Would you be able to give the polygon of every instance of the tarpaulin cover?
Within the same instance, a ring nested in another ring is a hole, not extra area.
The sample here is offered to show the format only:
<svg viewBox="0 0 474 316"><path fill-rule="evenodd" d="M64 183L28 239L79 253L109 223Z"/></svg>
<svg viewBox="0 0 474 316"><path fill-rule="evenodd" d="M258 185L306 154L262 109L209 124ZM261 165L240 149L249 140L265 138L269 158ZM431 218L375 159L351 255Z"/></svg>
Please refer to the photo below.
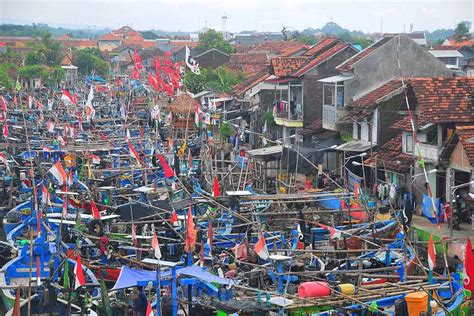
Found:
<svg viewBox="0 0 474 316"><path fill-rule="evenodd" d="M190 266L177 270L176 274L180 275L184 275L194 277L202 281L203 281L225 285L236 285L238 282L235 280L227 278L222 278L218 276L214 275L200 267L196 266Z"/></svg>
<svg viewBox="0 0 474 316"><path fill-rule="evenodd" d="M156 282L157 278L157 271L150 271L134 269L124 266L123 266L120 273L118 278L114 286L111 290L117 290L137 286L138 282L142 283L151 282L149 281ZM168 271L161 271L160 278L167 277L171 275L171 271L167 270Z"/></svg>
<svg viewBox="0 0 474 316"><path fill-rule="evenodd" d="M431 199L428 195L424 194L422 196L423 200L422 207L422 211L423 215L429 219L433 224L437 223L435 216L434 218L435 212L433 212L433 207ZM442 216L441 206L441 202L439 198L435 198L435 205L437 209L436 212L437 212L438 222L442 222L443 217Z"/></svg>

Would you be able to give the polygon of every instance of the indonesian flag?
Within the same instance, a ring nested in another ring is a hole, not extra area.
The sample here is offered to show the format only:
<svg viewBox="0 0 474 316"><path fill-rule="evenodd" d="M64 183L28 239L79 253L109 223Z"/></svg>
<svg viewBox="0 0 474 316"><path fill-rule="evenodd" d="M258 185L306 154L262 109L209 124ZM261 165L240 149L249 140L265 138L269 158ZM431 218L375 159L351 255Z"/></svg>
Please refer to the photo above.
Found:
<svg viewBox="0 0 474 316"><path fill-rule="evenodd" d="M164 170L165 176L167 178L172 177L175 175L173 171L166 161L166 160L161 154L157 154L158 158Z"/></svg>
<svg viewBox="0 0 474 316"><path fill-rule="evenodd" d="M200 126L199 125L201 121L201 117L200 113L199 104L197 101L195 104L195 122L196 126Z"/></svg>
<svg viewBox="0 0 474 316"><path fill-rule="evenodd" d="M80 254L78 254L74 270L75 278L75 289L85 285L85 277L82 265Z"/></svg>
<svg viewBox="0 0 474 316"><path fill-rule="evenodd" d="M50 198L50 192L49 192L44 184L42 184L42 204L45 205L51 205Z"/></svg>
<svg viewBox="0 0 474 316"><path fill-rule="evenodd" d="M264 260L266 260L269 258L269 254L268 250L264 236L262 232L259 232L259 239L256 244L255 243L254 249L258 256Z"/></svg>
<svg viewBox="0 0 474 316"><path fill-rule="evenodd" d="M66 146L66 143L63 137L61 137L63 136L59 134L58 133L57 138L61 146Z"/></svg>
<svg viewBox="0 0 474 316"><path fill-rule="evenodd" d="M97 156L93 154L89 157L92 159L92 163L95 164L100 164L101 160L100 157Z"/></svg>
<svg viewBox="0 0 474 316"><path fill-rule="evenodd" d="M74 181L73 173L72 170L70 170L68 176L68 185L71 186L73 185Z"/></svg>
<svg viewBox="0 0 474 316"><path fill-rule="evenodd" d="M5 138L9 136L9 131L8 126L6 120L4 122L3 131L3 135Z"/></svg>
<svg viewBox="0 0 474 316"><path fill-rule="evenodd" d="M170 222L172 225L176 223L178 220L178 216L175 210L173 210L171 214L170 221Z"/></svg>
<svg viewBox="0 0 474 316"><path fill-rule="evenodd" d="M155 91L158 91L159 87L159 84L157 79L150 73L148 75L148 83L152 86Z"/></svg>
<svg viewBox="0 0 474 316"><path fill-rule="evenodd" d="M48 121L47 124L47 129L49 133L53 133L54 131L54 127L55 129L54 123L53 123L50 121Z"/></svg>
<svg viewBox="0 0 474 316"><path fill-rule="evenodd" d="M91 200L90 205L91 205L91 209L93 217L96 220L100 220L101 218L101 216L99 210L97 206L93 200Z"/></svg>
<svg viewBox="0 0 474 316"><path fill-rule="evenodd" d="M469 238L468 238L466 246L466 250L464 259L463 278L463 283L464 289L472 291L471 292L471 296L473 292L474 294L474 257L473 255L471 242Z"/></svg>
<svg viewBox="0 0 474 316"><path fill-rule="evenodd" d="M49 170L49 171L56 179L59 183L61 185L65 184L67 181L67 175L60 161L59 161L50 169Z"/></svg>
<svg viewBox="0 0 474 316"><path fill-rule="evenodd" d="M82 131L83 131L82 122L82 116L80 112L78 112L78 122L79 130Z"/></svg>
<svg viewBox="0 0 474 316"><path fill-rule="evenodd" d="M155 230L153 233L152 242L151 240L151 245L154 250L155 259L160 260L162 256L157 236Z"/></svg>
<svg viewBox="0 0 474 316"><path fill-rule="evenodd" d="M10 168L8 164L7 157L4 153L0 152L0 163L1 161L4 165L5 164L7 170L10 171Z"/></svg>
<svg viewBox="0 0 474 316"><path fill-rule="evenodd" d="M187 221L187 225L185 243L185 249L186 253L194 251L195 248L196 238L195 224L194 223L191 209L191 205L188 209Z"/></svg>
<svg viewBox="0 0 474 316"><path fill-rule="evenodd" d="M86 103L86 118L89 122L92 116L93 118L95 115L95 110L92 103L92 102L94 98L93 88L92 84L90 90Z"/></svg>
<svg viewBox="0 0 474 316"><path fill-rule="evenodd" d="M43 110L44 106L45 108L44 104L42 104L39 100L35 99L36 104L38 109L41 110Z"/></svg>
<svg viewBox="0 0 474 316"><path fill-rule="evenodd" d="M4 120L3 113L4 112L0 111L0 121Z"/></svg>
<svg viewBox="0 0 474 316"><path fill-rule="evenodd" d="M152 316L154 315L152 307L150 301L148 301L147 304L146 316Z"/></svg>
<svg viewBox="0 0 474 316"><path fill-rule="evenodd" d="M429 268L432 272L436 266L436 251L432 235L430 235L428 247L428 262Z"/></svg>
<svg viewBox="0 0 474 316"><path fill-rule="evenodd" d="M5 99L2 95L1 99L1 103L2 111L5 111L6 113L7 109L7 104Z"/></svg>
<svg viewBox="0 0 474 316"><path fill-rule="evenodd" d="M339 239L341 236L341 231L336 229L337 228L332 227L319 223L319 226L329 231L330 233L330 240L337 238Z"/></svg>
<svg viewBox="0 0 474 316"><path fill-rule="evenodd" d="M132 144L130 140L128 140L128 144L129 148L130 156L135 159L137 165L140 165L140 160L139 155L137 151Z"/></svg>
<svg viewBox="0 0 474 316"><path fill-rule="evenodd" d="M63 89L61 99L64 103L71 104L75 105L76 104L76 100L74 96L73 96L65 89Z"/></svg>
<svg viewBox="0 0 474 316"><path fill-rule="evenodd" d="M132 234L131 232L132 238L132 243L133 245L137 245L136 229L136 225L134 224L132 224L132 232L131 230Z"/></svg>
<svg viewBox="0 0 474 316"><path fill-rule="evenodd" d="M34 98L30 96L27 96L28 108L31 109L32 109L33 105Z"/></svg>
<svg viewBox="0 0 474 316"><path fill-rule="evenodd" d="M217 176L214 177L213 188L213 195L214 197L219 196L220 196L220 190L218 182Z"/></svg>

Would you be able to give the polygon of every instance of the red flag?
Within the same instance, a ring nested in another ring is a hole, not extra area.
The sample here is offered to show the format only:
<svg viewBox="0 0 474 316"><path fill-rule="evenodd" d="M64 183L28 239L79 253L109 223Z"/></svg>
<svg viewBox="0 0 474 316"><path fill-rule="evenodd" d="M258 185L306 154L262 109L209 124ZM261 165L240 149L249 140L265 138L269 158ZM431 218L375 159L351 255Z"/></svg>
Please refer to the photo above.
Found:
<svg viewBox="0 0 474 316"><path fill-rule="evenodd" d="M468 238L466 246L465 256L464 258L463 279L463 283L464 289L471 291L471 296L473 292L474 294L474 257L471 242L469 238Z"/></svg>
<svg viewBox="0 0 474 316"><path fill-rule="evenodd" d="M17 288L15 298L14 305L13 309L12 316L20 316L21 314L21 305L20 292L20 288Z"/></svg>
<svg viewBox="0 0 474 316"><path fill-rule="evenodd" d="M159 87L159 85L158 81L152 74L148 74L148 83L152 86L155 91L158 91Z"/></svg>
<svg viewBox="0 0 474 316"><path fill-rule="evenodd" d="M101 219L101 215L99 210L97 206L93 200L92 199L90 203L91 207L91 210L93 217L95 220L99 220Z"/></svg>
<svg viewBox="0 0 474 316"><path fill-rule="evenodd" d="M134 52L134 62L135 66L137 69L141 69L143 68L141 59L139 55L135 49Z"/></svg>
<svg viewBox="0 0 474 316"><path fill-rule="evenodd" d="M436 252L434 243L432 235L430 234L429 242L428 247L428 261L429 269L433 271L436 266Z"/></svg>
<svg viewBox="0 0 474 316"><path fill-rule="evenodd" d="M4 122L3 131L3 135L5 138L9 136L9 131L6 119Z"/></svg>
<svg viewBox="0 0 474 316"><path fill-rule="evenodd" d="M256 244L255 243L254 249L258 256L264 260L266 260L269 258L269 254L268 250L264 236L262 232L259 232L259 239Z"/></svg>
<svg viewBox="0 0 474 316"><path fill-rule="evenodd" d="M18 96L14 95L13 103L16 105L18 105L17 97Z"/></svg>
<svg viewBox="0 0 474 316"><path fill-rule="evenodd" d="M78 254L74 270L75 278L75 289L77 289L77 288L85 285L85 278L83 268L82 266L80 254Z"/></svg>
<svg viewBox="0 0 474 316"><path fill-rule="evenodd" d="M192 214L191 205L188 210L187 221L187 225L185 243L185 250L186 252L190 252L194 251L195 247L196 239L196 234L195 227Z"/></svg>
<svg viewBox="0 0 474 316"><path fill-rule="evenodd" d="M164 171L166 179L167 178L172 177L175 175L173 171L168 164L165 159L161 154L157 154L158 158L159 159Z"/></svg>
<svg viewBox="0 0 474 316"><path fill-rule="evenodd" d="M218 182L217 176L214 177L213 188L213 195L214 197L219 196L220 196L220 190Z"/></svg>
<svg viewBox="0 0 474 316"><path fill-rule="evenodd" d="M70 103L74 105L77 103L76 98L69 93L70 92L65 89L63 89L62 96L61 95L61 100L65 103Z"/></svg>
<svg viewBox="0 0 474 316"><path fill-rule="evenodd" d="M173 224L177 222L178 220L178 216L175 210L173 210L170 218L170 223Z"/></svg>
<svg viewBox="0 0 474 316"><path fill-rule="evenodd" d="M2 95L1 98L1 103L2 111L5 111L6 113L7 109L7 104L5 99Z"/></svg>
<svg viewBox="0 0 474 316"><path fill-rule="evenodd" d="M154 315L150 301L148 301L147 304L146 316L152 316Z"/></svg>
<svg viewBox="0 0 474 316"><path fill-rule="evenodd" d="M57 163L48 171L56 178L60 185L67 183L67 176L65 171L60 161L55 162Z"/></svg>

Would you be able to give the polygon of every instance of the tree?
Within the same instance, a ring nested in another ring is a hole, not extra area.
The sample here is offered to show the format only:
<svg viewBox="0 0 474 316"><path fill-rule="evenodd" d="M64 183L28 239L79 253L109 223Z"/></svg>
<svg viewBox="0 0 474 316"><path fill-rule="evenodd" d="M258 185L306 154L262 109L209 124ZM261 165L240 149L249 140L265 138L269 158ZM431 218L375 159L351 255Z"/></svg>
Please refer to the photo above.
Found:
<svg viewBox="0 0 474 316"><path fill-rule="evenodd" d="M234 48L226 41L224 39L221 33L213 29L210 29L205 32L199 34L199 40L200 44L195 49L196 53L199 54L213 48L219 49L221 51L228 54L236 52Z"/></svg>
<svg viewBox="0 0 474 316"><path fill-rule="evenodd" d="M64 70L59 66L52 67L44 65L31 65L29 66L25 66L20 68L18 72L18 77L24 79L28 80L35 79L42 79L43 83L54 83L63 80L65 76Z"/></svg>
<svg viewBox="0 0 474 316"><path fill-rule="evenodd" d="M42 35L41 42L36 47L37 53L44 55L45 60L44 64L51 66L55 66L60 64L61 58L61 46L62 46L61 42L53 39L51 33L47 32Z"/></svg>
<svg viewBox="0 0 474 316"><path fill-rule="evenodd" d="M458 23L454 31L454 38L456 42L461 42L467 39L470 35L471 22L467 21L463 21L459 23Z"/></svg>
<svg viewBox="0 0 474 316"><path fill-rule="evenodd" d="M90 75L93 71L97 74L102 76L106 76L109 71L109 64L105 61L101 55L99 50L96 48L86 48L78 51L74 55L73 64L78 67L79 72L83 75Z"/></svg>
<svg viewBox="0 0 474 316"><path fill-rule="evenodd" d="M149 40L153 40L158 39L158 35L156 34L152 31L142 31L140 32L141 34L144 38L145 39Z"/></svg>
<svg viewBox="0 0 474 316"><path fill-rule="evenodd" d="M14 88L15 82L15 78L17 77L18 69L17 65L13 64L14 63L2 62L4 63L0 63L0 88L4 88L7 90L11 90Z"/></svg>
<svg viewBox="0 0 474 316"><path fill-rule="evenodd" d="M193 93L198 93L204 90L211 90L217 92L230 92L234 86L243 81L244 77L242 73L235 73L229 70L225 66L221 66L214 70L203 68L200 75L197 75L191 72L187 72L185 75L184 80L185 85L188 90Z"/></svg>
<svg viewBox="0 0 474 316"><path fill-rule="evenodd" d="M32 65L37 65L46 64L46 58L41 52L37 51L32 51L28 53L25 59L25 65L29 66Z"/></svg>

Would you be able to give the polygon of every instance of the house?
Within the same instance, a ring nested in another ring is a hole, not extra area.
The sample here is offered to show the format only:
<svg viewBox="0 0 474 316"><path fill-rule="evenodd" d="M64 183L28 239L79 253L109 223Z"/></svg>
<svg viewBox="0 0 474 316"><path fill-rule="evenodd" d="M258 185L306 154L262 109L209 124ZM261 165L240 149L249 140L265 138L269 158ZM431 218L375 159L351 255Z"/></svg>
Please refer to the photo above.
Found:
<svg viewBox="0 0 474 316"><path fill-rule="evenodd" d="M230 58L229 54L227 54L215 48L213 48L209 50L193 57L198 62L201 67L210 68L214 69L219 67L220 66L228 63Z"/></svg>
<svg viewBox="0 0 474 316"><path fill-rule="evenodd" d="M474 57L473 57L466 60L466 64L463 66L462 70L466 72L467 77L474 77Z"/></svg>
<svg viewBox="0 0 474 316"><path fill-rule="evenodd" d="M122 38L119 36L112 33L108 33L101 36L97 39L98 41L98 47L100 51L111 51L116 48L120 46L122 42Z"/></svg>
<svg viewBox="0 0 474 316"><path fill-rule="evenodd" d="M432 78L413 78L405 80L395 79L371 92L351 105L358 123L353 125L354 129L353 136L358 138L360 146L370 143L374 151L363 164L374 169L379 180L409 188L413 180L417 193L427 193L424 177L411 178L413 174L420 175L420 153L427 171L433 196L443 199L451 193L446 178L458 177L458 181L469 177L459 172L471 173L468 156L470 148L468 133L472 127L466 127L474 122L474 78L430 77ZM413 129L406 100L413 116L413 120L419 145L414 140ZM461 150L459 143L463 136L465 154ZM456 169L457 174L450 175L452 169ZM414 196L420 200L420 194ZM465 128L458 133L455 131Z"/></svg>
<svg viewBox="0 0 474 316"><path fill-rule="evenodd" d="M445 64L438 60L424 48L417 44L405 34L386 36L335 67L339 74L335 76L319 79L323 84L322 98L323 104L322 126L326 129L352 134L353 128L353 123L347 119L350 103L359 99L371 91L380 87L402 74L406 78L425 76L433 77L444 76L452 76L452 71L446 68Z"/></svg>
<svg viewBox="0 0 474 316"><path fill-rule="evenodd" d="M460 67L460 59L464 57L463 56L459 51L452 49L438 49L434 50L430 50L429 52L435 57L445 63L447 68L454 69L459 69Z"/></svg>
<svg viewBox="0 0 474 316"><path fill-rule="evenodd" d="M284 41L283 34L279 32L268 33L262 32L260 33L246 33L234 34L234 44L244 46L253 46L261 44L267 42L279 42Z"/></svg>
<svg viewBox="0 0 474 316"><path fill-rule="evenodd" d="M77 82L78 78L78 67L74 65L73 64L72 59L73 61L73 54L72 50L69 49L63 57L60 63L61 68L65 71L65 80L70 84L74 84Z"/></svg>

